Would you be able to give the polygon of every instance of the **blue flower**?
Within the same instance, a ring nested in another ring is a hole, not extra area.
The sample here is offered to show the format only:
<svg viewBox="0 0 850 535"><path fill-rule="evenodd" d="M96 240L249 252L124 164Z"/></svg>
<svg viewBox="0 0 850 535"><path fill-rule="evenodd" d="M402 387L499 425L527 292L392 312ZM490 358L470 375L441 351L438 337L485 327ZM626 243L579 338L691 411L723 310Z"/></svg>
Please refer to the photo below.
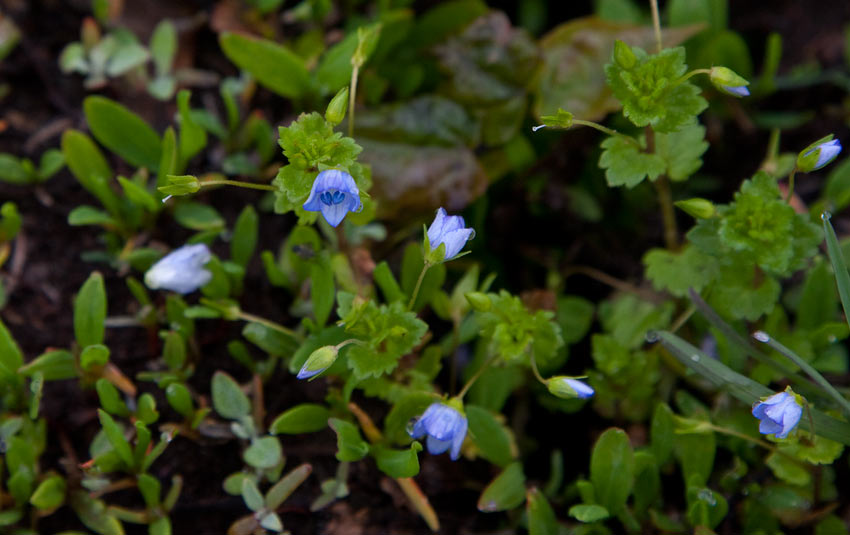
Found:
<svg viewBox="0 0 850 535"><path fill-rule="evenodd" d="M842 147L838 139L829 139L805 150L798 159L798 167L805 172L809 172L820 169L834 160L841 151Z"/></svg>
<svg viewBox="0 0 850 535"><path fill-rule="evenodd" d="M769 397L753 407L752 414L761 421L759 427L759 432L763 434L775 434L776 438L785 438L797 426L802 414L802 408L795 395L787 392L780 392Z"/></svg>
<svg viewBox="0 0 850 535"><path fill-rule="evenodd" d="M462 216L448 216L444 208L440 207L437 212L437 215L427 231L429 246L432 251L436 250L441 244L445 244L445 255L438 261L446 261L451 259L459 253L469 239L475 238L475 231L471 228L465 228L465 223Z"/></svg>
<svg viewBox="0 0 850 535"><path fill-rule="evenodd" d="M467 419L459 409L442 402L435 402L429 406L425 412L416 422L410 434L412 438L417 439L427 435L427 449L432 454L441 454L450 449L450 458L455 461L459 456L460 450L465 438L468 424Z"/></svg>
<svg viewBox="0 0 850 535"><path fill-rule="evenodd" d="M186 245L173 251L154 264L146 273L144 279L146 285L152 289L164 289L183 294L191 293L209 282L212 278L212 273L203 267L212 257L210 250L204 243L195 245Z"/></svg>
<svg viewBox="0 0 850 535"><path fill-rule="evenodd" d="M733 96L744 97L750 95L750 92L746 86L721 86L721 88L724 92Z"/></svg>
<svg viewBox="0 0 850 535"><path fill-rule="evenodd" d="M303 205L304 210L321 212L325 219L331 226L336 227L343 219L348 212L359 212L362 208L358 188L350 173L334 169L320 172L313 183L309 197Z"/></svg>
<svg viewBox="0 0 850 535"><path fill-rule="evenodd" d="M562 398L575 398L586 399L592 397L595 393L594 388L579 380L571 377L563 376L556 376L547 380L546 385L548 389L552 394Z"/></svg>

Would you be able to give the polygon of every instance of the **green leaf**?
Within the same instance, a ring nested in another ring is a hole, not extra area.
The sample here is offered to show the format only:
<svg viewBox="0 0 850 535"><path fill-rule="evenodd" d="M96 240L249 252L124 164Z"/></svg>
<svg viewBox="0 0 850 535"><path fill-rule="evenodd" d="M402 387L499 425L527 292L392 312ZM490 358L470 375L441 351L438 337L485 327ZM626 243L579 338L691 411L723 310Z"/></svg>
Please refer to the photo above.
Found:
<svg viewBox="0 0 850 535"><path fill-rule="evenodd" d="M592 504L578 504L580 505L575 505L570 508L568 514L583 523L591 523L606 519L611 515L606 508L600 505Z"/></svg>
<svg viewBox="0 0 850 535"><path fill-rule="evenodd" d="M101 407L108 412L117 416L125 417L129 416L130 412L123 400L121 399L120 394L115 386L106 379L101 377L95 384Z"/></svg>
<svg viewBox="0 0 850 535"><path fill-rule="evenodd" d="M171 70L172 64L177 51L177 32L175 26L171 21L166 19L159 22L153 31L150 42L150 51L157 75L163 75L168 74Z"/></svg>
<svg viewBox="0 0 850 535"><path fill-rule="evenodd" d="M275 434L298 434L316 432L326 428L330 412L325 406L311 403L302 403L291 408L280 414L272 423L269 429L270 433Z"/></svg>
<svg viewBox="0 0 850 535"><path fill-rule="evenodd" d="M87 121L94 137L102 144L120 156L129 163L135 166L147 168L152 171L157 171L160 161L162 141L159 136L144 120L124 106L107 98L99 96L89 96L84 101L83 106Z"/></svg>
<svg viewBox="0 0 850 535"><path fill-rule="evenodd" d="M49 510L60 506L64 502L66 489L66 484L64 479L58 475L53 475L42 481L30 497L29 502L34 506L42 510Z"/></svg>
<svg viewBox="0 0 850 535"><path fill-rule="evenodd" d="M682 181L686 179L700 168L702 164L702 155L708 148L709 144L705 139L705 128L697 123L693 123L682 128L673 133L658 133L655 138L655 146L656 154L666 161L666 175L673 181Z"/></svg>
<svg viewBox="0 0 850 535"><path fill-rule="evenodd" d="M242 331L243 336L255 345L271 355L284 356L294 353L298 347L298 343L292 335L266 326L258 323L250 322L245 325Z"/></svg>
<svg viewBox="0 0 850 535"><path fill-rule="evenodd" d="M264 507L264 499L255 482L249 478L243 478L242 483L241 494L247 507L253 511L258 511Z"/></svg>
<svg viewBox="0 0 850 535"><path fill-rule="evenodd" d="M218 230L224 227L225 221L215 208L208 205L190 201L179 204L174 213L175 220L181 225L192 230L200 231L211 230Z"/></svg>
<svg viewBox="0 0 850 535"><path fill-rule="evenodd" d="M796 310L796 326L801 329L816 329L831 322L835 321L838 303L838 295L836 291L836 279L829 270L828 264L822 256L817 256L812 267L807 272Z"/></svg>
<svg viewBox="0 0 850 535"><path fill-rule="evenodd" d="M246 205L238 217L234 226L230 247L231 255L231 260L246 268L255 250L258 238L258 216L255 209L250 205Z"/></svg>
<svg viewBox="0 0 850 535"><path fill-rule="evenodd" d="M604 150L599 158L599 167L605 169L606 179L610 187L623 186L633 188L648 177L652 182L665 172L667 165L666 161L660 155L643 152L644 146L639 146L630 138L622 136L611 136L602 142L601 146Z"/></svg>
<svg viewBox="0 0 850 535"><path fill-rule="evenodd" d="M18 370L23 364L23 355L18 345L6 326L0 318L0 381L6 382L19 383Z"/></svg>
<svg viewBox="0 0 850 535"><path fill-rule="evenodd" d="M150 212L155 213L159 211L162 207L162 203L155 198L147 189L137 183L127 179L119 175L118 180L123 190L126 197L134 204L145 209Z"/></svg>
<svg viewBox="0 0 850 535"><path fill-rule="evenodd" d="M508 431L496 418L490 411L473 405L467 405L465 409L468 422L470 437L478 447L482 457L499 466L504 467L514 461L515 455L511 437Z"/></svg>
<svg viewBox="0 0 850 535"><path fill-rule="evenodd" d="M653 453L645 450L642 450L635 453L635 482L633 491L634 501L634 507L636 511L646 511L656 500L660 494L661 486L660 474L657 461Z"/></svg>
<svg viewBox="0 0 850 535"><path fill-rule="evenodd" d="M68 215L68 224L72 226L102 225L107 226L117 226L117 222L108 213L91 206L83 205L74 208Z"/></svg>
<svg viewBox="0 0 850 535"><path fill-rule="evenodd" d="M107 310L106 296L103 278L99 272L95 271L89 277L81 288L74 301L74 330L77 343L82 347L103 343L105 331L105 321Z"/></svg>
<svg viewBox="0 0 850 535"><path fill-rule="evenodd" d="M659 403L656 407L653 415L650 427L650 449L655 458L658 465L663 465L668 461L672 453L674 434L674 429L673 412L667 404L663 403Z"/></svg>
<svg viewBox="0 0 850 535"><path fill-rule="evenodd" d="M99 419L108 440L114 450L118 456L123 462L128 469L134 467L134 459L131 448L127 440L124 436L122 429L118 426L109 414L101 409L98 409L98 413Z"/></svg>
<svg viewBox="0 0 850 535"><path fill-rule="evenodd" d="M405 478L417 476L420 468L417 454L423 448L420 442L412 442L409 449L403 450L398 450L382 447L376 447L372 449L372 453L377 463L378 468L384 473L394 478Z"/></svg>
<svg viewBox="0 0 850 535"><path fill-rule="evenodd" d="M191 394L186 386L180 383L170 383L166 388L166 398L170 405L180 414L185 418L190 419L194 414L194 403L193 405Z"/></svg>
<svg viewBox="0 0 850 535"><path fill-rule="evenodd" d="M337 450L336 458L341 461L358 461L367 455L370 449L368 444L362 440L360 433L356 425L346 421L335 418L330 418L328 423L337 435Z"/></svg>
<svg viewBox="0 0 850 535"><path fill-rule="evenodd" d="M65 163L65 159L63 153L57 149L49 149L43 153L40 159L37 173L40 181L46 181L61 169Z"/></svg>
<svg viewBox="0 0 850 535"><path fill-rule="evenodd" d="M213 377L211 387L213 407L222 417L235 420L250 414L251 409L251 405L248 397L244 394L236 381L223 371L217 371Z"/></svg>
<svg viewBox="0 0 850 535"><path fill-rule="evenodd" d="M366 341L366 345L347 345L346 361L350 369L360 378L375 377L392 372L398 364L400 358L411 351L420 341L427 331L428 325L417 318L416 314L405 310L404 305L398 302L378 307L371 299L357 310L341 315L347 333Z"/></svg>
<svg viewBox="0 0 850 535"><path fill-rule="evenodd" d="M318 259L312 266L310 271L311 293L311 299L313 307L313 314L317 324L320 328L326 324L334 305L336 293L335 289L333 273L328 263Z"/></svg>
<svg viewBox="0 0 850 535"><path fill-rule="evenodd" d="M50 350L32 360L24 366L20 367L18 371L24 376L32 377L39 372L43 375L44 380L59 380L76 378L78 375L73 354L65 350Z"/></svg>
<svg viewBox="0 0 850 535"><path fill-rule="evenodd" d="M223 52L228 58L241 69L249 73L262 85L281 96L289 98L298 98L304 95L310 87L309 74L301 58L286 48L271 41L229 32L222 32L219 37L219 42Z"/></svg>
<svg viewBox="0 0 850 535"><path fill-rule="evenodd" d="M347 85L350 81L353 67L351 59L358 45L358 37L356 29L352 30L341 40L329 48L319 61L315 71L315 75L321 94L326 95L332 94Z"/></svg>
<svg viewBox="0 0 850 535"><path fill-rule="evenodd" d="M684 60L686 55L684 47L668 48L656 54L649 55L639 47L631 48L638 61L636 65L626 68L613 61L604 67L608 84L614 95L622 104L625 117L638 127L651 125L656 132L674 132L693 122L695 117L707 107L707 102L701 97L701 89L689 81L680 82L679 78L688 70Z"/></svg>
<svg viewBox="0 0 850 535"><path fill-rule="evenodd" d="M560 531L558 522L554 512L545 495L534 487L528 491L526 499L526 513L528 518L529 530L529 535L558 535Z"/></svg>
<svg viewBox="0 0 850 535"><path fill-rule="evenodd" d="M632 447L625 432L619 429L611 428L604 432L597 441L592 451L590 469L590 479L595 490L595 495L598 503L614 514L622 510L634 484L634 459Z"/></svg>
<svg viewBox="0 0 850 535"><path fill-rule="evenodd" d="M312 470L311 464L302 464L291 471L266 492L265 503L265 507L270 510L275 510L281 506L285 501L295 490L299 486L303 483L310 474Z"/></svg>
<svg viewBox="0 0 850 535"><path fill-rule="evenodd" d="M146 425L151 425L159 418L159 414L156 408L156 403L154 397L149 393L144 393L139 398L136 413L136 418Z"/></svg>
<svg viewBox="0 0 850 535"><path fill-rule="evenodd" d="M718 272L716 260L710 256L703 253L696 247L689 244L678 251L674 252L659 248L651 249L644 255L643 260L646 270L645 275L652 283L655 290L665 290L677 297L685 297L691 287L698 292L705 288L714 278Z"/></svg>
<svg viewBox="0 0 850 535"><path fill-rule="evenodd" d="M279 464L282 459L282 449L279 440L275 437L267 437L253 439L251 444L244 452L243 457L246 463L255 468L271 468Z"/></svg>
<svg viewBox="0 0 850 535"><path fill-rule="evenodd" d="M483 512L494 512L510 510L520 505L525 500L525 477L522 468L522 463L514 462L506 467L484 490L479 498L477 505L478 509Z"/></svg>
<svg viewBox="0 0 850 535"><path fill-rule="evenodd" d="M850 276L834 230L829 220L829 213L822 215L824 232L826 236L826 243L829 257L835 274L838 291L844 312L846 320L850 326Z"/></svg>
<svg viewBox="0 0 850 535"><path fill-rule="evenodd" d="M107 508L103 501L91 497L87 491L83 490L76 490L71 493L70 498L70 504L81 521L90 529L101 535L124 535L124 530L120 522Z"/></svg>
<svg viewBox="0 0 850 535"><path fill-rule="evenodd" d="M140 474L137 478L137 485L147 507L154 508L160 505L161 487L159 480L149 474Z"/></svg>
<svg viewBox="0 0 850 535"><path fill-rule="evenodd" d="M409 298L412 294L421 271L424 265L424 256L422 252L422 247L418 244L412 243L406 247L402 261L401 278L402 287ZM446 269L444 264L439 264L429 268L422 281L412 310L416 311L421 309L432 300L436 293L442 288L446 275Z"/></svg>
<svg viewBox="0 0 850 535"><path fill-rule="evenodd" d="M108 181L112 178L113 172L102 153L94 142L84 133L74 130L68 130L63 134L61 144L63 153L67 164L70 170L84 188L97 198L110 213L115 216L121 213L121 205L118 198L108 185Z"/></svg>
<svg viewBox="0 0 850 535"><path fill-rule="evenodd" d="M790 457L773 451L764 462L771 470L776 477L789 484L802 486L810 483L811 479L811 475L806 467L800 462Z"/></svg>
<svg viewBox="0 0 850 535"><path fill-rule="evenodd" d="M389 267L386 261L381 261L376 267L373 272L373 278L375 282L381 290L385 301L389 303L397 301L404 301L406 297Z"/></svg>
<svg viewBox="0 0 850 535"><path fill-rule="evenodd" d="M0 180L14 184L22 185L27 184L30 180L30 175L19 159L11 154L5 153L0 153Z"/></svg>

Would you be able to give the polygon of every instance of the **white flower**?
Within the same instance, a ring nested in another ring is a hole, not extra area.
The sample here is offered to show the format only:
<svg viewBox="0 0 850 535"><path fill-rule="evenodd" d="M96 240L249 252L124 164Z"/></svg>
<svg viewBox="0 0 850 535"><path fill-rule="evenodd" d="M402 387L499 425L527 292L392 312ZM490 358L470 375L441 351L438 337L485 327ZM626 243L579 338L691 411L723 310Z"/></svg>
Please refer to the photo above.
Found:
<svg viewBox="0 0 850 535"><path fill-rule="evenodd" d="M212 273L203 267L212 257L211 253L205 243L196 245L186 245L173 251L154 264L146 273L144 279L146 285L152 289L164 289L183 294L191 293L209 282L212 277Z"/></svg>

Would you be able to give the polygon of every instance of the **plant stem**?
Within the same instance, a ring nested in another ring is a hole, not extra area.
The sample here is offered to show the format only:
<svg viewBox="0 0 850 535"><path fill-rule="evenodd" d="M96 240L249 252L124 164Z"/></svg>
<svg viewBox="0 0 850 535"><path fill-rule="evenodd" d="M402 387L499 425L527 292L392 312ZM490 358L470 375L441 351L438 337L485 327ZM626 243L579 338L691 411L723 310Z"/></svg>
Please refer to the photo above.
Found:
<svg viewBox="0 0 850 535"><path fill-rule="evenodd" d="M657 0L650 0L650 4L654 31L656 43L657 52L661 52L663 47L659 13Z"/></svg>
<svg viewBox="0 0 850 535"><path fill-rule="evenodd" d="M483 373L495 359L495 354L488 359L481 366L475 373L467 382L459 393L455 397L459 399L462 399L471 387L480 377Z"/></svg>
<svg viewBox="0 0 850 535"><path fill-rule="evenodd" d="M792 197L794 192L795 181L795 177L797 170L796 165L792 170L789 176L788 181L788 190L785 199L786 203L790 203Z"/></svg>
<svg viewBox="0 0 850 535"><path fill-rule="evenodd" d="M573 119L572 124L586 126L592 128L612 136L620 137L635 145L640 146L639 142L631 136L622 133L594 122L578 119Z"/></svg>
<svg viewBox="0 0 850 535"><path fill-rule="evenodd" d="M758 331L752 335L758 341L766 344L793 362L798 366L816 382L832 398L837 401L847 415L850 416L850 402L839 392L815 369L808 363L791 350L762 331Z"/></svg>
<svg viewBox="0 0 850 535"><path fill-rule="evenodd" d="M348 112L349 116L348 131L349 137L353 138L354 134L355 107L355 103L358 79L359 71L359 65L354 65L352 70L351 81L351 85L349 95L349 101Z"/></svg>
<svg viewBox="0 0 850 535"><path fill-rule="evenodd" d="M240 310L239 314L239 318L246 321L260 324L277 331L291 336L295 336L294 331L288 328L265 318L248 313Z"/></svg>
<svg viewBox="0 0 850 535"><path fill-rule="evenodd" d="M531 366L533 373L537 380L543 384L547 384L547 380L541 375L537 366L535 357L533 351L530 354L530 360Z"/></svg>
<svg viewBox="0 0 850 535"><path fill-rule="evenodd" d="M431 266L428 262L425 262L417 280L417 281L408 304L408 310L412 310L419 292L426 273Z"/></svg>
<svg viewBox="0 0 850 535"><path fill-rule="evenodd" d="M686 81L692 77L698 74L711 74L711 69L695 69L687 73L675 81L671 86L676 86Z"/></svg>
<svg viewBox="0 0 850 535"><path fill-rule="evenodd" d="M669 251L674 251L678 249L678 232L669 180L663 173L652 183L656 190L661 209L661 213L664 227L664 236L666 247ZM655 154L655 134L653 129L647 125L645 132L647 152L651 154Z"/></svg>
<svg viewBox="0 0 850 535"><path fill-rule="evenodd" d="M278 191L275 186L264 184L258 184L249 182L224 179L218 180L200 181L199 183L201 187L205 187L217 185L228 185L250 189L254 189L268 191Z"/></svg>
<svg viewBox="0 0 850 535"><path fill-rule="evenodd" d="M771 451L778 451L776 447L765 441L755 438L735 430L717 426L710 424L710 427L713 431L735 437L752 443Z"/></svg>

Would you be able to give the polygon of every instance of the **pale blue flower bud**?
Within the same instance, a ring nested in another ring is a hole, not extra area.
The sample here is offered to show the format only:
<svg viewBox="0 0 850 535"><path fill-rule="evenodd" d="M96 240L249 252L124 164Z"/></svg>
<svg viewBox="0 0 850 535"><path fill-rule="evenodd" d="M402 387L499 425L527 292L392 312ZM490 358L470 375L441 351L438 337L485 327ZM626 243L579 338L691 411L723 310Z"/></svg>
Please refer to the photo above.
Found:
<svg viewBox="0 0 850 535"><path fill-rule="evenodd" d="M337 346L323 346L313 352L307 359L297 375L297 379L308 379L322 372L332 365L337 358L339 350Z"/></svg>
<svg viewBox="0 0 850 535"><path fill-rule="evenodd" d="M798 155L797 162L797 168L804 172L809 172L820 169L834 160L841 151L842 147L839 140L830 135L814 143L805 149Z"/></svg>
<svg viewBox="0 0 850 535"><path fill-rule="evenodd" d="M462 216L448 216L444 208L438 208L436 217L428 229L427 234L430 250L433 251L437 250L441 244L445 244L445 253L443 257L435 260L439 262L449 260L458 255L468 240L474 238L476 232L471 228L465 228L465 223Z"/></svg>
<svg viewBox="0 0 850 535"><path fill-rule="evenodd" d="M212 273L203 267L212 257L210 250L204 243L195 245L186 245L173 251L154 264L146 273L144 279L145 283L149 288L170 290L182 294L190 293L207 284L212 279Z"/></svg>
<svg viewBox="0 0 850 535"><path fill-rule="evenodd" d="M550 393L558 397L565 398L577 398L586 399L592 397L595 393L594 389L585 383L575 378L564 376L556 376L547 380L546 385Z"/></svg>
<svg viewBox="0 0 850 535"><path fill-rule="evenodd" d="M802 408L795 394L786 392L780 392L769 397L755 405L752 410L753 416L760 420L759 432L763 434L773 434L778 438L785 438L797 426L802 414Z"/></svg>
<svg viewBox="0 0 850 535"><path fill-rule="evenodd" d="M742 97L749 96L750 92L746 86L718 86L726 93L735 96Z"/></svg>
<svg viewBox="0 0 850 535"><path fill-rule="evenodd" d="M332 169L320 172L313 183L310 194L303 206L304 210L321 212L327 223L336 228L348 212L359 212L362 208L358 187L350 174L340 170Z"/></svg>
<svg viewBox="0 0 850 535"><path fill-rule="evenodd" d="M463 413L462 404L457 400L452 400L447 403L441 402L436 402L430 405L423 415L418 419L409 434L412 438L417 439L427 436L426 446L431 454L441 454L450 449L450 458L455 461L459 456L461 447L466 436L468 424L467 419Z"/></svg>

